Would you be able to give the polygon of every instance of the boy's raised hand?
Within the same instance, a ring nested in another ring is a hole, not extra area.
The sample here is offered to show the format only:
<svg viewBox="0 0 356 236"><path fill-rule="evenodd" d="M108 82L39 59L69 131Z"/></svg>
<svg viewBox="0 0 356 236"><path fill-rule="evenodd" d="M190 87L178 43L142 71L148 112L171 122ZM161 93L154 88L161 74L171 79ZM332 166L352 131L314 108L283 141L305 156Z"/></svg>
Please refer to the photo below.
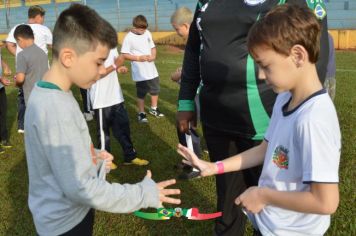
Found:
<svg viewBox="0 0 356 236"><path fill-rule="evenodd" d="M199 159L193 151L184 146L180 144L178 144L177 152L182 156L184 157L183 162L200 170L200 176L205 177L205 176L209 176L217 174L217 168L216 164Z"/></svg>
<svg viewBox="0 0 356 236"><path fill-rule="evenodd" d="M171 179L169 180L168 180L157 183L157 187L159 191L159 197L160 205L162 205L162 203L179 204L181 203L181 200L179 199L168 197L167 196L171 195L175 195L180 194L180 190L178 189L167 189L165 188L176 183L176 181L175 179ZM152 178L152 174L150 170L148 170L146 175L147 176L145 177Z"/></svg>

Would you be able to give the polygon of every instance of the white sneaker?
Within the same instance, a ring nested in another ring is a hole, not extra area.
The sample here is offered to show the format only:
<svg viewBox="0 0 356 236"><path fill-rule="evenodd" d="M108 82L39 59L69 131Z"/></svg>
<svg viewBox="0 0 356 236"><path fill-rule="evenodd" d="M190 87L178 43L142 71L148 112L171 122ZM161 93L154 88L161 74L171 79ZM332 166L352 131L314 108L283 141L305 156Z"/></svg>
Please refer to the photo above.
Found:
<svg viewBox="0 0 356 236"><path fill-rule="evenodd" d="M83 113L84 117L86 121L90 121L93 120L93 115L90 113Z"/></svg>
<svg viewBox="0 0 356 236"><path fill-rule="evenodd" d="M150 114L158 118L163 117L164 117L164 114L160 112L160 109L159 111L158 106L156 109L150 108L149 111Z"/></svg>
<svg viewBox="0 0 356 236"><path fill-rule="evenodd" d="M24 134L26 132L22 129L18 129L18 131L17 132L21 134Z"/></svg>
<svg viewBox="0 0 356 236"><path fill-rule="evenodd" d="M138 122L141 123L148 123L148 120L145 113L138 113Z"/></svg>

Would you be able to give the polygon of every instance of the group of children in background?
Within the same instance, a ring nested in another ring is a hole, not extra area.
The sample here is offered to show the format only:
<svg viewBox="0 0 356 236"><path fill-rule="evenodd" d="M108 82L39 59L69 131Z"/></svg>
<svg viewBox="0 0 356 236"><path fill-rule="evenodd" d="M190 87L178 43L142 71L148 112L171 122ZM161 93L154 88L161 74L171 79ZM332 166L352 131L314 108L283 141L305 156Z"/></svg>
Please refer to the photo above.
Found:
<svg viewBox="0 0 356 236"><path fill-rule="evenodd" d="M127 73L128 69L123 64L125 59L131 61L132 77L136 84L138 122L147 123L144 100L148 92L152 96L148 113L156 117L165 117L158 107L159 85L159 76L154 63L157 53L145 16L139 15L133 19L133 28L124 39L120 56L117 50L117 36L113 27L88 6L74 4L60 14L53 31L54 42L44 41L53 46L53 61L49 69L47 54L36 42L36 33L33 23L18 25L13 32L16 43L16 52L20 47L24 50L16 55L16 85L22 87L26 104L25 123L25 141L29 178L29 204L38 235L92 235L94 220L94 209L118 213L131 212L141 208L160 207L162 203L180 204L180 200L167 196L181 193L176 189L165 189L176 182L172 179L155 184L149 171L143 181L134 185L110 183L100 177L103 171L110 171L113 167L110 151L110 128L122 147L124 155L124 164L149 165L149 161L139 158L131 140L129 120L117 73ZM276 233L282 235L292 231L296 234L325 232L329 226L330 216L338 206L338 166L341 146L338 122L335 110L330 99L322 88L315 71L315 60L310 55L318 55L318 33L320 29L314 15L306 9L286 4L273 10L253 27L248 40L249 49L260 68L260 78L268 80L279 95L275 104L270 126L261 145L221 162L211 163L199 159L196 155L199 149L186 148L180 145L178 151L185 159L185 163L196 168L194 176L207 176L240 170L264 163L264 168L259 185L248 190L236 199L236 204L242 204L255 228L262 234ZM270 27L267 20L274 20L276 27L284 27L275 20L282 17L297 19L307 26L291 25L293 32L300 32L301 45L293 43L291 38L283 38L282 42L293 44L289 55L283 55L270 46L281 36L269 32L267 39L258 34L262 29ZM91 140L86 122L70 89L73 85L89 90L90 102L96 119L99 148L95 149ZM0 152L9 147L7 129L3 122L6 117L6 96L4 87L12 83L1 75L0 82ZM180 36L187 37L192 16L187 9L180 9L171 18L172 25ZM315 30L314 47L306 49L303 44L305 29ZM279 77L272 73L278 74L286 65L293 73ZM179 67L170 79L178 83L182 71ZM5 74L12 74L4 60L0 62ZM182 137L178 132L180 143L189 147L186 136ZM284 220L294 218L295 222L285 221L281 226L280 215L285 216ZM196 131L196 121L191 127L191 134ZM288 163L283 161L287 154L291 156ZM40 14L43 24L44 10L39 9ZM297 127L294 133L290 132L290 126ZM289 169L293 175L288 175L282 172ZM273 64L272 69L266 69L269 63ZM278 129L277 124L287 129ZM293 227L300 224L304 227Z"/></svg>

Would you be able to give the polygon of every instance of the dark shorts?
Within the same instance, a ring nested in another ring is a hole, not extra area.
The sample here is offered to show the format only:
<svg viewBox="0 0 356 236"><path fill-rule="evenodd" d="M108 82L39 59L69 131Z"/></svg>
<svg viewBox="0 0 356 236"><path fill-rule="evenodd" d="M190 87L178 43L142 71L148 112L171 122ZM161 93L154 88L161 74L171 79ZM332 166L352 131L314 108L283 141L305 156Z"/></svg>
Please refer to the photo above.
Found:
<svg viewBox="0 0 356 236"><path fill-rule="evenodd" d="M151 95L158 95L160 90L159 79L159 77L156 77L156 78L149 80L136 82L137 97L140 99L144 99L147 93L148 93Z"/></svg>

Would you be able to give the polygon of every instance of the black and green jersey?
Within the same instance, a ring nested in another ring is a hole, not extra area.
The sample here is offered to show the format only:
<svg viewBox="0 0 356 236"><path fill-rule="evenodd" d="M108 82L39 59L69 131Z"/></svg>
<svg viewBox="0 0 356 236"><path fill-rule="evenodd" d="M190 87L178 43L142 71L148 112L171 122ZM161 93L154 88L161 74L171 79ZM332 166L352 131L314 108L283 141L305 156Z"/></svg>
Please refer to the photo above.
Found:
<svg viewBox="0 0 356 236"><path fill-rule="evenodd" d="M241 137L259 140L263 138L264 133L268 125L276 95L264 82L257 79L257 67L252 59L248 54L246 42L248 31L255 22L277 4L289 3L307 5L312 8L323 24L320 58L317 65L320 79L324 80L328 58L328 46L326 12L322 0L202 0L198 2L185 51L179 99L178 111L190 111L194 109L194 98L201 79L203 84L200 92L201 114L202 123L209 127Z"/></svg>

